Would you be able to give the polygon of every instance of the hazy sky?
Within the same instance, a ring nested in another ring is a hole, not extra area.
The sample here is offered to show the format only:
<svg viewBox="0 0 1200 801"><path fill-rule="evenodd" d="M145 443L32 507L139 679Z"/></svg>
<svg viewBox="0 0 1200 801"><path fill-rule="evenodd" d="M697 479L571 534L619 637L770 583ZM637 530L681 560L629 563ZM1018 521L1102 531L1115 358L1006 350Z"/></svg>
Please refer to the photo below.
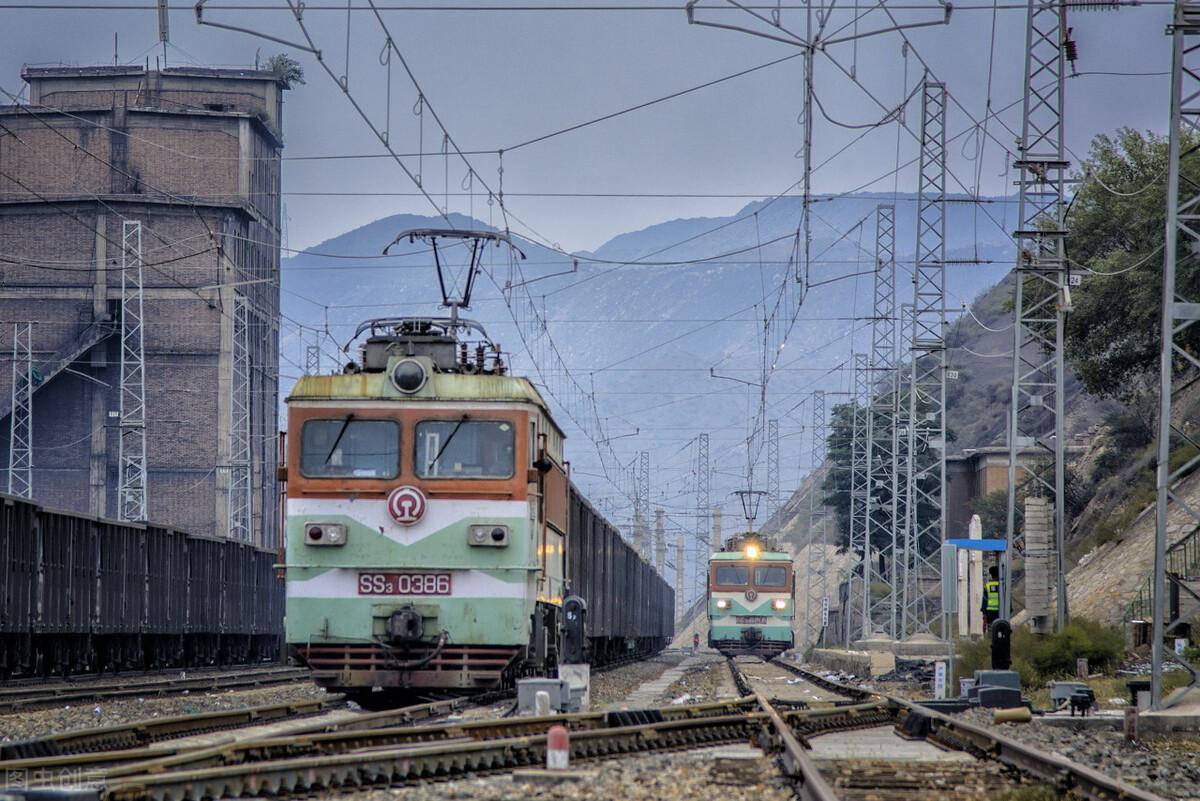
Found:
<svg viewBox="0 0 1200 801"><path fill-rule="evenodd" d="M567 126L798 52L798 48L745 34L688 25L681 7L636 11L413 11L400 6L453 6L456 0L380 0L384 18L435 108L463 149L495 151ZM530 198L521 193L622 193L771 195L800 178L802 60L798 58L659 105L505 154L504 186L512 213L546 238L569 249L595 248L615 234L675 217L729 214L748 202L748 198ZM1069 81L1068 138L1078 154L1093 134L1123 125L1162 130L1167 109L1166 77L1099 75L1093 73L1162 72L1169 62L1165 4L1108 12L1072 12L1070 23L1079 46L1078 77ZM169 63L245 65L285 49L303 61L309 81L288 94L285 112L286 155L371 154L383 151L334 83L309 54L241 33L197 26L191 2L171 2ZM990 70L992 107L998 111L1020 97L1025 13L1020 3L1000 2L991 48L993 7L985 0L957 4L950 24L909 31L915 49L966 110L952 107L947 124L952 135L983 119ZM112 63L114 31L119 33L122 62L160 58L153 2L141 10L96 10L106 3L45 3L88 7L63 10L0 9L0 87L17 90L22 63ZM288 161L283 177L291 247L305 247L389 212L433 210L394 163L375 159L360 161ZM838 127L818 116L814 143L814 190L831 193L855 188L891 171L896 163L896 125L879 126L828 163L828 159L864 131ZM348 87L382 128L386 126L386 71L378 62L385 35L363 0L353 0ZM892 33L830 47L830 54L890 108L906 93L900 36ZM818 97L830 118L852 126L877 122L885 112L821 54L815 70ZM298 41L302 35L284 0L226 1L208 4L207 18ZM336 74L345 73L346 11L340 0L308 3L305 20ZM399 151L417 151L416 92L394 62L392 74L392 142ZM970 135L951 145L952 191L974 185L980 136ZM1007 192L1004 152L989 140L979 171L984 192ZM456 159L449 164L450 209L487 218L487 203L460 195L465 169ZM1021 116L1019 104L989 123L989 134L1011 146ZM938 20L942 12L912 0L891 3L900 22ZM435 154L423 159L424 185L439 196L445 189L446 160ZM723 0L704 0L698 18L753 24L744 12L717 9ZM496 188L498 160L494 153L470 157L481 175ZM803 31L804 7L784 4L782 24ZM888 18L877 9L858 22L860 33L889 26ZM426 114L424 150L440 153L440 135ZM917 83L921 65L911 52L907 61L908 91ZM853 14L839 8L830 19L829 31L848 25ZM916 155L914 140L901 138L901 162ZM919 97L908 105L909 125L919 127ZM900 175L900 189L914 188L914 168ZM517 5L521 0L478 0L475 5ZM892 189L889 176L868 188ZM580 6L564 0L544 0L543 5ZM310 192L352 193L348 196L312 196ZM663 5L659 0L638 0L630 5Z"/></svg>
<svg viewBox="0 0 1200 801"><path fill-rule="evenodd" d="M485 181L499 188L497 150L504 148L504 188L515 231L573 250L596 248L614 235L680 217L726 215L799 182L803 71L800 57L633 113L520 148L521 142L800 52L795 47L738 32L688 25L681 2L670 8L658 0L376 0L392 34L432 104L464 151L490 151L469 157ZM918 86L923 58L954 99L948 115L950 192L1012 193L1015 175L1007 169L1020 127L1025 4L1008 0L962 0L948 25L908 31L914 49L904 58L896 32L832 47L816 59L816 92L825 113L815 119L814 192L916 190L914 166L891 175L898 163L916 158L916 142L893 123L870 127ZM169 64L249 65L285 50L303 63L308 81L287 94L284 118L286 146L283 184L291 248L307 247L387 214L434 212L397 165L385 159L297 160L305 156L379 154L383 150L336 84L309 53L241 33L196 25L192 2L171 2ZM1067 136L1072 151L1083 156L1093 135L1123 126L1161 131L1166 128L1169 5L1148 4L1110 12L1071 11L1069 22L1080 56L1068 85ZM102 10L104 2L44 2L78 8L34 11L0 0L0 87L17 92L22 64L112 64L115 31L122 63L161 58L154 2L125 0L123 10ZM388 126L384 34L364 0L352 0L348 89L381 129ZM406 161L439 203L449 181L448 210L489 220L485 196L463 196L464 165L441 158L440 134L426 113L422 148L433 155ZM283 0L210 0L206 18L298 42L302 33ZM346 0L311 0L304 19L336 76L346 72ZM416 152L421 142L414 89L397 62L392 65L390 140L400 152ZM720 457L714 441L714 499L740 485L744 461L738 448ZM653 461L688 474L692 431L683 429L658 448ZM939 20L943 12L928 0L895 0L887 5L902 23ZM747 24L754 20L720 0L703 0L700 18ZM789 493L798 479L796 439L789 439L782 488ZM784 26L803 31L806 9L793 0L780 12ZM852 31L853 7L844 2L831 16L827 29ZM890 26L888 17L876 7L857 23L860 33ZM526 193L653 194L676 197L527 197ZM740 400L745 387L714 380L711 393ZM919 91L906 108L908 127L919 131ZM630 4L652 10L578 10L583 5ZM509 7L507 11L444 10L467 3ZM648 372L642 388L649 395L660 389L660 377ZM987 139L973 122L985 119L990 83L991 110ZM576 10L511 10L521 2ZM624 439L621 450L643 447L638 440ZM743 324L752 349L755 322ZM818 314L823 295L815 291L811 304ZM820 367L822 348L809 342ZM573 456L583 466L586 445ZM856 87L837 64L862 82Z"/></svg>

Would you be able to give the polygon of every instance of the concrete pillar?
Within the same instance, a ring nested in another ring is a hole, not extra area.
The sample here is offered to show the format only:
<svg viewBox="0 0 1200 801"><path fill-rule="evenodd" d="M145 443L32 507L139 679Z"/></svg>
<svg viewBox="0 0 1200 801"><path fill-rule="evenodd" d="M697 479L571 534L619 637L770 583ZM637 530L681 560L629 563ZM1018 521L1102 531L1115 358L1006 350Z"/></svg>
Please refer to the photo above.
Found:
<svg viewBox="0 0 1200 801"><path fill-rule="evenodd" d="M963 637L983 634L983 618L981 610L983 583L983 553L976 550L958 549L958 636ZM979 515L973 515L969 525L969 539L978 540L983 538L982 525Z"/></svg>
<svg viewBox="0 0 1200 801"><path fill-rule="evenodd" d="M1052 602L1053 573L1055 565L1053 541L1054 532L1053 519L1053 506L1049 499L1030 497L1025 500L1024 522L1025 532L1025 608L1032 621L1034 630L1043 633L1050 630L1054 606Z"/></svg>
<svg viewBox="0 0 1200 801"><path fill-rule="evenodd" d="M655 509L655 528L654 557L656 567L660 575L664 575L665 567L666 543L664 525L664 510L660 509Z"/></svg>
<svg viewBox="0 0 1200 801"><path fill-rule="evenodd" d="M112 390L94 382L87 382L90 405L91 432L89 446L89 513L102 518L107 514L108 442L108 410L118 408L117 397ZM93 304L92 312L94 320L102 319L108 312L107 230L107 214L98 207L95 226L94 260L96 268L92 286ZM91 352L91 366L96 369L107 367L112 340L97 345Z"/></svg>
<svg viewBox="0 0 1200 801"><path fill-rule="evenodd" d="M675 565L676 569L675 573L676 577L675 582L675 594L676 620L681 620L684 614L685 609L684 604L684 590L685 586L684 565L684 535L681 533L677 535L676 544Z"/></svg>
<svg viewBox="0 0 1200 801"><path fill-rule="evenodd" d="M712 536L711 549L714 553L723 549L722 529L722 510L720 506L713 508L712 517Z"/></svg>

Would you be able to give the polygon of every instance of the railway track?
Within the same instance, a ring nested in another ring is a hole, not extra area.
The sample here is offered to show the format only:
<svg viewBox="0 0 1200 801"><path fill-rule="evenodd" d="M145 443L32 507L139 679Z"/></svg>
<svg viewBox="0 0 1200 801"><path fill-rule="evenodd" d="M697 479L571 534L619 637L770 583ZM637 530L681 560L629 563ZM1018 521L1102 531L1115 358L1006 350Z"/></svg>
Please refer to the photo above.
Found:
<svg viewBox="0 0 1200 801"><path fill-rule="evenodd" d="M70 703L95 702L119 698L174 695L196 691L249 689L308 680L308 672L302 669L276 666L257 668L195 672L173 671L167 674L99 679L90 678L67 682L45 683L23 683L18 686L0 685L0 715Z"/></svg>
<svg viewBox="0 0 1200 801"><path fill-rule="evenodd" d="M0 751L0 772L20 769L34 787L55 784L56 770L73 769L96 789L100 801L188 801L267 794L281 798L341 790L418 783L501 772L544 764L548 726L560 723L570 730L571 761L580 762L752 741L774 755L802 801L850 801L931 796L964 800L991 797L1022 784L1041 783L1097 801L1162 801L1159 797L1058 757L1036 751L990 731L943 716L912 703L830 681L779 659L767 667L730 665L746 695L731 701L659 709L533 717L430 722L470 704L469 699L454 699L330 721L319 717L290 726L284 734L197 745L180 744L181 732L208 731L323 711L312 705L285 705L65 734ZM953 762L920 764L884 760L816 759L810 749L813 740L824 735L867 729L897 731L970 755ZM782 686L824 692L825 700L771 699L765 694ZM804 685L777 682L776 670L804 680Z"/></svg>

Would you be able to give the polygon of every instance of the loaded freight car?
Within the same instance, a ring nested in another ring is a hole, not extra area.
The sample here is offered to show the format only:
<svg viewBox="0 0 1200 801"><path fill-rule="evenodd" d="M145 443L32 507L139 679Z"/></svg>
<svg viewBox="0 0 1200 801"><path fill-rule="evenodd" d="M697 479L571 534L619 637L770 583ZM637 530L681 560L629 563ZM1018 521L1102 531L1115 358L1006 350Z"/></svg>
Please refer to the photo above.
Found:
<svg viewBox="0 0 1200 801"><path fill-rule="evenodd" d="M583 599L586 605L584 633L587 644L585 659L594 666L635 655L650 654L662 649L673 637L674 591L622 538L618 530L596 511L572 483L570 487L569 528L566 545L568 592Z"/></svg>
<svg viewBox="0 0 1200 801"><path fill-rule="evenodd" d="M0 677L213 665L278 659L282 621L282 583L275 574L275 554L234 542L200 537L156 526L119 522L43 509L22 498L0 495Z"/></svg>

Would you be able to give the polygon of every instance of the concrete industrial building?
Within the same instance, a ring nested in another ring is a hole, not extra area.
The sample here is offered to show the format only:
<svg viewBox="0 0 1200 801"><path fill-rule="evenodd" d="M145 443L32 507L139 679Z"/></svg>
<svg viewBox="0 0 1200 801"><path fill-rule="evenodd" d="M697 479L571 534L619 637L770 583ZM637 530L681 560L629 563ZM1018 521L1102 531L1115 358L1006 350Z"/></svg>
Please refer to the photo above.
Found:
<svg viewBox="0 0 1200 801"><path fill-rule="evenodd" d="M0 459L8 460L13 323L32 321L32 361L36 368L32 431L32 498L46 506L110 517L117 517L123 220L140 221L142 228L147 519L190 532L234 537L273 548L277 540L277 439L280 187L283 82L272 71L177 68L158 70L116 66L26 68L29 105L0 107L0 291L4 311L0 328Z"/></svg>

